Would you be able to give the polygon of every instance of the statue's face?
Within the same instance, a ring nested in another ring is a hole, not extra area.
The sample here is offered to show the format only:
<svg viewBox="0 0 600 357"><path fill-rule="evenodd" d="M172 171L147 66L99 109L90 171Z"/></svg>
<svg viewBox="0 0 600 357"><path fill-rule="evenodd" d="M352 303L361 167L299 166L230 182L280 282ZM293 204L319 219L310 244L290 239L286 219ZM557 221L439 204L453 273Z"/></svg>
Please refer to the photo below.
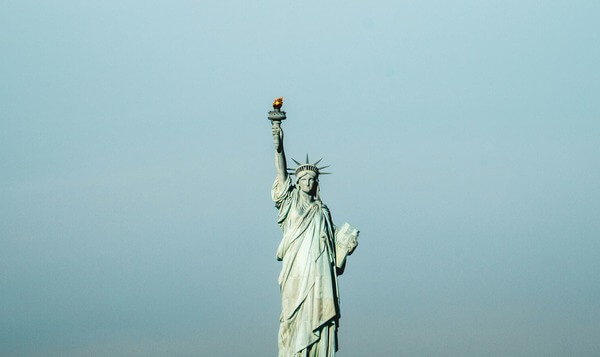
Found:
<svg viewBox="0 0 600 357"><path fill-rule="evenodd" d="M313 194L316 187L316 174L309 172L302 176L298 181L299 186L302 191L309 194Z"/></svg>

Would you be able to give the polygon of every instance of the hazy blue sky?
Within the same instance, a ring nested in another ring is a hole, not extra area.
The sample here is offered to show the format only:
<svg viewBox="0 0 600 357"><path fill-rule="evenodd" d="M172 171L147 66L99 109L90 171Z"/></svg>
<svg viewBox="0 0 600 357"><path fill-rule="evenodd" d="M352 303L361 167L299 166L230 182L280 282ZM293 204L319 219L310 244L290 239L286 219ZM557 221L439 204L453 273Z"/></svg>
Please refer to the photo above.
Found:
<svg viewBox="0 0 600 357"><path fill-rule="evenodd" d="M275 356L280 305L275 254L281 236L269 192L275 173L268 110L273 99L283 94L289 119L283 124L288 156L324 158L334 174L321 178L321 194L338 224L348 221L361 230L360 244L340 281L342 313L339 356L600 356L600 1L111 1L45 1L3 0L0 7L0 356Z"/></svg>

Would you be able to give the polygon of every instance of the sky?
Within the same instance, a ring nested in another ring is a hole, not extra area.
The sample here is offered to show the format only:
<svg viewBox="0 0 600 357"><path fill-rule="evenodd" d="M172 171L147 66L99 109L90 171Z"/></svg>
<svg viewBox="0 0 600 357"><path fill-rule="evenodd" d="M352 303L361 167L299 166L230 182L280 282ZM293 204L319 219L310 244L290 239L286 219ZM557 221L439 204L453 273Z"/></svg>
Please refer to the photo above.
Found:
<svg viewBox="0 0 600 357"><path fill-rule="evenodd" d="M287 157L320 159L334 173L320 179L321 196L332 212L334 223L349 222L361 231L360 242L340 279L341 315L338 356L600 356L600 99L600 3L596 1L270 1L112 1L2 1L0 11L0 356L276 356L280 301L275 254L281 236L270 192L275 173L271 126L266 117L273 99L283 95L288 118L283 124Z"/></svg>

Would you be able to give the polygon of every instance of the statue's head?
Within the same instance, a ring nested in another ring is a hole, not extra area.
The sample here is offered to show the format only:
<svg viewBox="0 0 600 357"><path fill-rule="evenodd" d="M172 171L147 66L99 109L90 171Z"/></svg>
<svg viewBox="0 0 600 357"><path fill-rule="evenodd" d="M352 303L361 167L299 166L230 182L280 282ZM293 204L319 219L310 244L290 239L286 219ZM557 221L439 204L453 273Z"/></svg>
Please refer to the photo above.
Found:
<svg viewBox="0 0 600 357"><path fill-rule="evenodd" d="M298 174L296 181L297 186L304 192L313 196L315 196L317 191L318 183L318 173L309 170L305 170Z"/></svg>
<svg viewBox="0 0 600 357"><path fill-rule="evenodd" d="M306 158L306 163L301 164L297 160L291 159L299 166L292 171L296 177L296 184L300 190L317 198L318 199L319 192L318 188L319 184L319 180L318 179L320 174L328 174L320 172L320 170L329 166L321 167L316 166L322 160L319 160L313 164L309 163L308 154Z"/></svg>

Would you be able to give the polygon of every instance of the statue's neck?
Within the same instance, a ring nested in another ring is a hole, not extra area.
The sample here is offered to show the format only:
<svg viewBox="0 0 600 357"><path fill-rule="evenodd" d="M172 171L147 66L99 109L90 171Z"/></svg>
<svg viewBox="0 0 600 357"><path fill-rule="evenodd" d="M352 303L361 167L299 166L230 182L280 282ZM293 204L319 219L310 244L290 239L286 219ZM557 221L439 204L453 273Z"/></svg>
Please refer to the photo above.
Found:
<svg viewBox="0 0 600 357"><path fill-rule="evenodd" d="M315 200L313 195L309 193L307 193L301 190L298 191L300 191L300 195L299 196L301 201L306 203L310 203L314 201Z"/></svg>

